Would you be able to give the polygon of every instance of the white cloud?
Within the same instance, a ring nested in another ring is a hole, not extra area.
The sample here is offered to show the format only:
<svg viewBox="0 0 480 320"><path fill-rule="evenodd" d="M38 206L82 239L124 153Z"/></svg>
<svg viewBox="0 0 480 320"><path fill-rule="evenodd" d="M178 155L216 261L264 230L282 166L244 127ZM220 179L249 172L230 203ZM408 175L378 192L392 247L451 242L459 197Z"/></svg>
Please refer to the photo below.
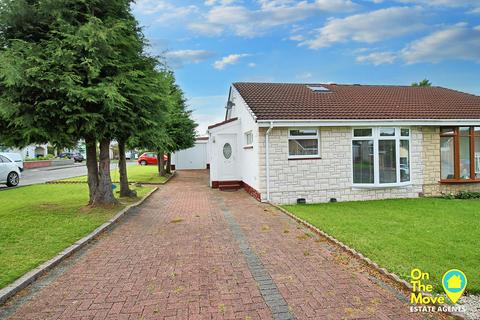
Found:
<svg viewBox="0 0 480 320"><path fill-rule="evenodd" d="M364 63L369 63L373 64L377 66L383 64L390 64L394 62L397 58L396 54L392 52L373 52L364 55L360 55L355 59L359 62Z"/></svg>
<svg viewBox="0 0 480 320"><path fill-rule="evenodd" d="M401 53L402 58L408 63L428 62L433 63L437 63L444 60L453 59L457 59L470 60L480 62L480 27L469 28L464 22L456 25L446 28L414 41L404 48Z"/></svg>
<svg viewBox="0 0 480 320"><path fill-rule="evenodd" d="M478 0L400 0L400 2L404 3L415 4L433 6L457 7L474 5L478 5Z"/></svg>
<svg viewBox="0 0 480 320"><path fill-rule="evenodd" d="M397 53L389 51L382 52L378 51L370 52L372 50L365 48L359 49L354 52L357 56L356 61L370 63L375 65L386 64L390 64L400 59L408 64L419 63L438 63L445 60L468 60L480 63L480 26L476 26L471 28L465 23L459 23L416 40L404 47L401 51Z"/></svg>
<svg viewBox="0 0 480 320"><path fill-rule="evenodd" d="M478 8L475 8L468 12L468 13L473 14L480 14L480 7L476 7Z"/></svg>
<svg viewBox="0 0 480 320"><path fill-rule="evenodd" d="M305 40L299 43L315 49L318 48L327 47L335 43L344 42L351 40L359 42L372 43L408 34L426 28L422 21L422 9L418 7L389 7L391 8L382 9L366 13L358 14L339 19L337 18L331 19L321 28L316 30L318 34L313 39Z"/></svg>
<svg viewBox="0 0 480 320"><path fill-rule="evenodd" d="M250 62L249 64L248 62L248 66L251 68L255 68L257 66L256 63Z"/></svg>
<svg viewBox="0 0 480 320"><path fill-rule="evenodd" d="M178 7L173 10L167 11L159 16L156 21L162 23L170 22L175 20L177 21L181 19L184 19L193 14L197 12L198 12L198 8L196 6L190 5L192 6Z"/></svg>
<svg viewBox="0 0 480 320"><path fill-rule="evenodd" d="M257 9L250 9L244 6L236 5L218 4L220 1L206 1L213 7L202 17L201 21L195 21L189 24L189 28L200 33L208 35L218 35L226 30L230 30L239 36L246 37L252 37L261 34L270 29L276 27L286 25L303 20L320 12L340 12L351 11L358 7L357 5L350 0L323 0L307 1L285 0L258 0L260 7Z"/></svg>
<svg viewBox="0 0 480 320"><path fill-rule="evenodd" d="M165 57L169 65L174 68L180 68L187 64L197 63L201 62L210 58L215 54L206 50L195 50L185 49L187 50L168 51L165 53Z"/></svg>
<svg viewBox="0 0 480 320"><path fill-rule="evenodd" d="M208 113L193 112L192 115L193 120L198 124L196 130L198 135L206 135L208 128L208 126L221 122L225 120L225 113L222 109L222 105L218 105L216 110Z"/></svg>
<svg viewBox="0 0 480 320"><path fill-rule="evenodd" d="M202 96L192 97L188 99L188 104L193 111L192 115L194 120L198 123L197 132L200 134L205 134L207 130L208 126L224 120L225 116L225 109L221 108L225 106L228 97L224 95L213 95L211 96Z"/></svg>
<svg viewBox="0 0 480 320"><path fill-rule="evenodd" d="M204 3L206 6L223 5L228 5L233 3L237 1L235 0L205 0Z"/></svg>
<svg viewBox="0 0 480 320"><path fill-rule="evenodd" d="M312 73L308 72L303 72L303 73L296 75L296 79L304 81L312 79L313 76Z"/></svg>
<svg viewBox="0 0 480 320"><path fill-rule="evenodd" d="M301 35L293 35L291 36L287 39L294 41L300 42L306 40L305 36Z"/></svg>
<svg viewBox="0 0 480 320"><path fill-rule="evenodd" d="M228 65L234 64L238 62L241 58L249 56L249 54L231 54L227 56L226 56L221 59L214 62L214 68L220 70L222 70Z"/></svg>
<svg viewBox="0 0 480 320"><path fill-rule="evenodd" d="M133 10L138 13L143 15L152 16L154 15L157 23L164 24L170 23L173 21L179 21L184 20L188 18L199 11L198 7L194 5L182 6L178 6L174 5L171 1L161 0L137 0L132 6Z"/></svg>
<svg viewBox="0 0 480 320"><path fill-rule="evenodd" d="M131 6L135 9L134 10L142 14L147 15L155 14L161 11L171 11L174 6L170 3L168 1L156 0L138 0Z"/></svg>

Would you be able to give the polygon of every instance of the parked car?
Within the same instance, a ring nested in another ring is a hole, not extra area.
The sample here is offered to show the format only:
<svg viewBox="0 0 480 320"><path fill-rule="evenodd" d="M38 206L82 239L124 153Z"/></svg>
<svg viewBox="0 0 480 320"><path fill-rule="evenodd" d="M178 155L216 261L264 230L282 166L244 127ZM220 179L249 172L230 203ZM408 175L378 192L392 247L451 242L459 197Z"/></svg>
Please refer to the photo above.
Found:
<svg viewBox="0 0 480 320"><path fill-rule="evenodd" d="M21 154L19 153L0 153L0 155L6 156L8 158L15 162L21 172L23 172L24 168L23 159Z"/></svg>
<svg viewBox="0 0 480 320"><path fill-rule="evenodd" d="M73 155L72 153L68 152L64 152L57 155L59 156L56 157L64 159L66 158L67 159L72 159Z"/></svg>
<svg viewBox="0 0 480 320"><path fill-rule="evenodd" d="M20 181L20 177L21 175L20 170L16 163L6 156L0 154L0 184L5 184L9 187L13 187L18 185Z"/></svg>
<svg viewBox="0 0 480 320"><path fill-rule="evenodd" d="M138 164L143 165L157 165L158 163L157 154L152 152L145 152L137 159ZM167 161L168 157L167 155L164 155L164 161Z"/></svg>
<svg viewBox="0 0 480 320"><path fill-rule="evenodd" d="M85 159L83 155L79 153L77 153L73 155L73 158L74 162L78 162L80 163L84 161Z"/></svg>

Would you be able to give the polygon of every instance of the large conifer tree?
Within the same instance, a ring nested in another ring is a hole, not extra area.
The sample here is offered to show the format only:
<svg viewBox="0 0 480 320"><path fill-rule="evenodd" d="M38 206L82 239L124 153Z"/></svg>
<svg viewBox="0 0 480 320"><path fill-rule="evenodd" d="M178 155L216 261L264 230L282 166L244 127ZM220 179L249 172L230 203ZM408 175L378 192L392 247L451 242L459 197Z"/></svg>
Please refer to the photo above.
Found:
<svg viewBox="0 0 480 320"><path fill-rule="evenodd" d="M118 126L129 114L135 114L129 95L122 92L133 85L128 80L138 65L143 48L143 38L130 9L130 1L126 0L27 0L6 0L1 3L0 14L0 137L6 144L19 146L47 141L60 146L70 145L81 139L85 139L87 150L87 161L90 205L107 205L116 203L111 186L109 149L111 140L118 136ZM99 163L97 163L97 142L100 148Z"/></svg>

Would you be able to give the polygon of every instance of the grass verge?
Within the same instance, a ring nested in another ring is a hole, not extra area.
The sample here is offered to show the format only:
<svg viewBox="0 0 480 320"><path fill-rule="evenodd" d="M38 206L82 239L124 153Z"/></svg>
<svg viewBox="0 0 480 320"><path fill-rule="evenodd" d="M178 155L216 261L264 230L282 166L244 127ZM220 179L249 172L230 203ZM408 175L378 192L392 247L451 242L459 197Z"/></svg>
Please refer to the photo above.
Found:
<svg viewBox="0 0 480 320"><path fill-rule="evenodd" d="M131 165L127 167L127 173L129 182L149 183L154 184L160 184L165 183L169 176L163 177L158 175L158 170L157 166L149 166ZM74 182L87 182L87 176L76 177L61 180L59 181ZM112 181L119 184L119 173L118 168L111 170Z"/></svg>
<svg viewBox="0 0 480 320"><path fill-rule="evenodd" d="M149 187L136 188L139 198L130 199L120 198L120 205L112 208L91 208L84 206L88 201L88 186L84 184L70 184L66 185L46 184L42 184L7 190L0 192L0 254L0 288L4 287L35 267L51 258L64 249L83 237L108 220L124 207L137 201L152 189Z"/></svg>
<svg viewBox="0 0 480 320"><path fill-rule="evenodd" d="M462 270L468 277L467 292L476 294L480 293L480 267L478 263L480 259L480 200L451 200L435 198L422 198L416 199L383 200L299 205L285 205L281 207L310 223L376 262L381 266L410 282L410 272L414 267L430 273L430 282L437 292L443 292L440 280L446 271L454 268Z"/></svg>

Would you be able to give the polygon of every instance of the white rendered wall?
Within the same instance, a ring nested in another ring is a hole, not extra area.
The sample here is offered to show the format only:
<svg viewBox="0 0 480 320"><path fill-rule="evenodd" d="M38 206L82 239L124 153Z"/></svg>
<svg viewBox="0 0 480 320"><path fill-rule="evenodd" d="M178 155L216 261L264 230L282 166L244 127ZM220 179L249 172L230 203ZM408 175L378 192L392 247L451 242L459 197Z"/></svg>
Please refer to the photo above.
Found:
<svg viewBox="0 0 480 320"><path fill-rule="evenodd" d="M241 178L241 180L257 190L259 187L259 158L258 154L259 146L258 126L254 119L254 118L246 103L234 87L232 87L231 95L230 99L234 104L231 115L232 118L238 117L240 121L238 136L237 140L240 148L239 153L240 156L238 166ZM244 148L246 144L245 137L245 133L251 131L253 135L253 148Z"/></svg>

